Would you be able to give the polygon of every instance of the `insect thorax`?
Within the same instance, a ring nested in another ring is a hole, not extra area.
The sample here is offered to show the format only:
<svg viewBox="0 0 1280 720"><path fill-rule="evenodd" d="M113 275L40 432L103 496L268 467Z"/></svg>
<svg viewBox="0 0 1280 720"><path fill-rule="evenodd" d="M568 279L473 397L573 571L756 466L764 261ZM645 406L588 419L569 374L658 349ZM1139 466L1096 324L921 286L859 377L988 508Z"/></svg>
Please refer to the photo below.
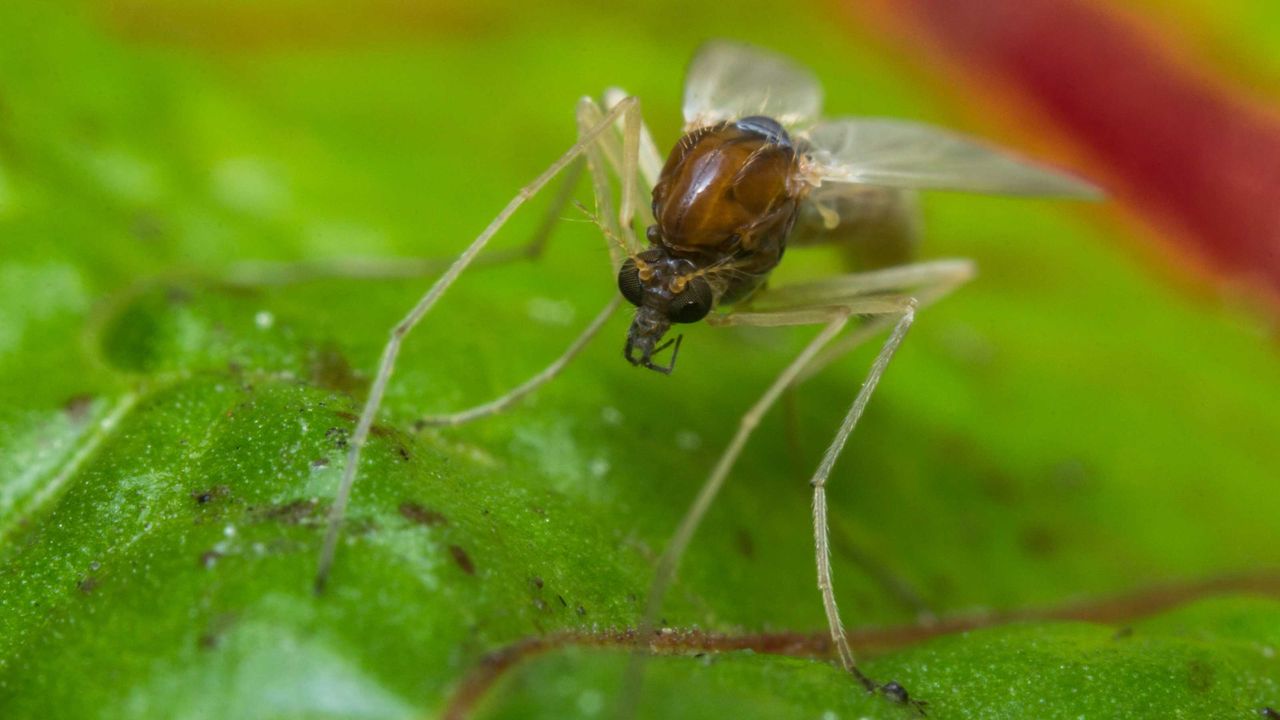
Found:
<svg viewBox="0 0 1280 720"><path fill-rule="evenodd" d="M797 149L783 128L771 118L751 117L695 129L681 138L669 156L653 192L653 211L657 223L648 235L651 242L673 256L687 259L715 278L720 302L732 302L753 290L780 261L801 201L808 187L798 176Z"/></svg>

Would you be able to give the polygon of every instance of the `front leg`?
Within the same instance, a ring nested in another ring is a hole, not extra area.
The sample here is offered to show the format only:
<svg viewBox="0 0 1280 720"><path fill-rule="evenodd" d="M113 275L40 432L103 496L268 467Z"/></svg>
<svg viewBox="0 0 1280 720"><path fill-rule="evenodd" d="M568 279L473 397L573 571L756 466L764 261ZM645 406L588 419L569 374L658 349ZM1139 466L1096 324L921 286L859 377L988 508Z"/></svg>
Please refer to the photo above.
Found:
<svg viewBox="0 0 1280 720"><path fill-rule="evenodd" d="M544 187L550 180L582 154L595 146L597 139L610 128L616 119L635 108L635 101L624 101L608 113L601 121L582 133L576 143L531 183L520 190L516 195L462 253L401 321L395 325L383 350L374 379L350 440L345 467L330 511L328 525L320 554L315 582L316 592L323 592L334 557L351 489L355 482L361 453L381 404L403 341L458 277L475 259L493 236L519 208Z"/></svg>

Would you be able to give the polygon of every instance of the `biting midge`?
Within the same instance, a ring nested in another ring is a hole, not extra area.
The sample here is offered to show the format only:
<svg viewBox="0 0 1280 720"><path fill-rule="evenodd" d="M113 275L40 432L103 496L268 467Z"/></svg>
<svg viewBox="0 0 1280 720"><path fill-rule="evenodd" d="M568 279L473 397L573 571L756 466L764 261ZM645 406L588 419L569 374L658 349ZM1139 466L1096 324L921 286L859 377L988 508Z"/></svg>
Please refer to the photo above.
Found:
<svg viewBox="0 0 1280 720"><path fill-rule="evenodd" d="M742 299L754 292L780 261L802 200L811 186L800 180L797 166L802 152L778 122L761 115L694 129L682 138L667 160L653 191L652 211L656 222L647 229L649 248L626 259L617 277L620 292L637 310L627 335L624 355L632 364L669 374L674 366L682 337L660 342L672 324L697 323L716 307ZM652 356L674 345L667 365L654 364Z"/></svg>

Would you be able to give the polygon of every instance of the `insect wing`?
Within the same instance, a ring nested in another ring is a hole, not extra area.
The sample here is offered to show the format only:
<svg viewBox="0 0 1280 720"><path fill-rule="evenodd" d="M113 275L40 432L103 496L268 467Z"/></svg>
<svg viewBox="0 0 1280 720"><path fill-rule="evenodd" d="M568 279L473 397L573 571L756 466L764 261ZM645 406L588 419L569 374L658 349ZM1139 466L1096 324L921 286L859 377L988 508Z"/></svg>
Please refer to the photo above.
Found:
<svg viewBox="0 0 1280 720"><path fill-rule="evenodd" d="M937 189L1003 195L1033 195L1091 199L1101 198L1103 192L1092 184L1002 150L987 146L957 133L916 122L871 118L843 118L823 122L807 131L815 173L822 180L906 188Z"/></svg>
<svg viewBox="0 0 1280 720"><path fill-rule="evenodd" d="M922 221L919 209L918 193L911 189L849 183L823 183L809 193L801 207L791 235L787 239L788 248L825 244L840 247L849 269L867 270L909 263L915 258L921 234Z"/></svg>
<svg viewBox="0 0 1280 720"><path fill-rule="evenodd" d="M703 46L694 57L687 74L683 106L686 131L723 121L756 115L771 117L787 127L808 125L816 121L821 107L822 93L820 85L811 73L784 57L748 45L725 41L714 41Z"/></svg>

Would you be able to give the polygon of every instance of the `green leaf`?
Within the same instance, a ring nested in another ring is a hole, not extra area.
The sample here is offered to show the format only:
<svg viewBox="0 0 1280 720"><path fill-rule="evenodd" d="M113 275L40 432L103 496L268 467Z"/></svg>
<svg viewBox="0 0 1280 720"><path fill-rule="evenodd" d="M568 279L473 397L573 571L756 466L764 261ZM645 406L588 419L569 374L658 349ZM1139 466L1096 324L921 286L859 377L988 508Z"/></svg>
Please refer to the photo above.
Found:
<svg viewBox="0 0 1280 720"><path fill-rule="evenodd" d="M813 330L738 332L692 327L673 377L637 372L618 357L625 320L617 317L562 377L510 413L467 427L413 434L414 418L489 400L553 359L614 291L604 244L589 222L563 222L546 259L470 272L408 341L364 461L328 594L310 591L324 525L354 420L386 332L429 284L429 278L248 287L221 282L237 261L452 255L520 188L573 141L575 97L618 83L639 95L661 144L676 139L680 69L706 32L753 40L793 54L821 74L834 113L909 116L962 127L925 83L809 8L761 26L775 6L749 3L732 12L655 3L629 17L572 6L434 5L406 18L394 2L373 3L359 21L338 3L135 2L72 10L49 2L0 6L0 374L0 716L12 717L405 717L435 714L487 654L523 638L635 626L659 551L746 409ZM923 606L938 614L1037 607L1275 566L1280 380L1264 322L1253 312L1190 293L1150 257L1137 257L1110 207L940 196L927 199L928 257L974 257L982 277L920 318L832 477L836 588L848 623L858 627L915 622ZM1240 716L1280 702L1280 609L1271 600L1222 597L1119 627L1039 622L954 634L876 655L864 664L875 678L900 680L934 717ZM797 389L793 404L767 416L690 549L663 613L668 625L725 632L820 631L825 623L814 583L807 479L871 359L867 347ZM861 693L830 661L738 652L654 659L642 708L651 717L903 717L911 710ZM483 716L558 717L609 713L626 653L565 648L516 666L479 705ZM835 272L835 256L796 250L779 281ZM511 248L536 226L545 198L517 218L496 244Z"/></svg>

